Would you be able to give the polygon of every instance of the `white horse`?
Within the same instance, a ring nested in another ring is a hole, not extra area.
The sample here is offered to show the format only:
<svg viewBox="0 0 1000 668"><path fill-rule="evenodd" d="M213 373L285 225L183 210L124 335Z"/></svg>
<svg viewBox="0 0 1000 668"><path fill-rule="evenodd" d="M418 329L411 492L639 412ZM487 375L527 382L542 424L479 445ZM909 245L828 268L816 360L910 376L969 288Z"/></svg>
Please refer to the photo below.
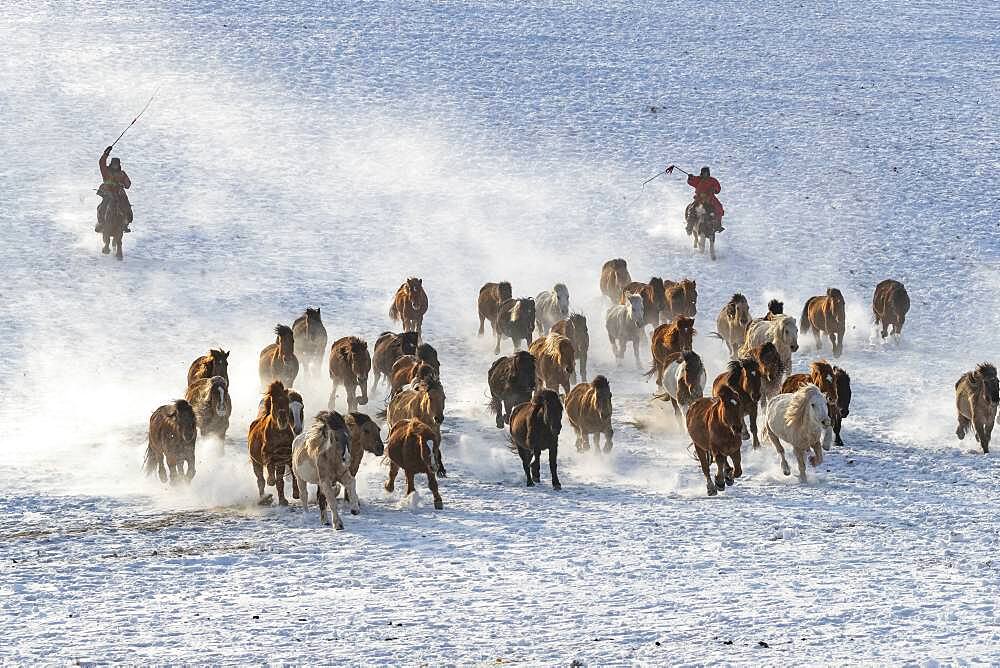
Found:
<svg viewBox="0 0 1000 668"><path fill-rule="evenodd" d="M333 528L341 531L344 527L337 509L337 500L341 484L345 487L352 515L357 515L360 511L355 479L350 470L351 459L349 443L350 437L342 416L336 412L322 411L315 416L312 426L294 439L292 446L292 469L298 482L300 497L304 512L308 512L308 484L318 485L317 499L320 510L321 523L327 523L326 507L329 506L332 518L330 523Z"/></svg>
<svg viewBox="0 0 1000 668"><path fill-rule="evenodd" d="M563 283L558 283L550 290L539 293L535 299L537 327L540 335L546 335L553 324L569 317L569 295L567 287Z"/></svg>
<svg viewBox="0 0 1000 668"><path fill-rule="evenodd" d="M809 463L815 467L821 464L823 460L822 450L830 450L833 432L826 398L816 385L809 383L794 393L779 394L771 399L767 405L763 435L773 443L780 458L783 473L790 476L790 470L781 441L782 439L792 445L797 459L800 481L806 482L806 454L810 449L814 452L809 457Z"/></svg>
<svg viewBox="0 0 1000 668"><path fill-rule="evenodd" d="M704 396L704 391L707 381L707 375L701 359L694 351L683 351L680 356L666 367L663 379L663 393L655 397L664 401L669 400L673 407L674 413L682 428L686 428L686 419L689 406L695 401Z"/></svg>
<svg viewBox="0 0 1000 668"><path fill-rule="evenodd" d="M738 352L740 358L753 357L753 349L769 341L773 343L778 352L784 367L784 372L786 376L790 373L792 353L797 351L799 346L797 341L798 329L795 318L787 315L774 315L771 320L756 320L750 323L747 329L744 341Z"/></svg>
<svg viewBox="0 0 1000 668"><path fill-rule="evenodd" d="M606 313L606 328L617 363L620 366L624 358L628 342L632 342L637 367L641 366L639 350L639 344L644 335L644 307L642 297L638 295L625 295L626 303L612 306Z"/></svg>

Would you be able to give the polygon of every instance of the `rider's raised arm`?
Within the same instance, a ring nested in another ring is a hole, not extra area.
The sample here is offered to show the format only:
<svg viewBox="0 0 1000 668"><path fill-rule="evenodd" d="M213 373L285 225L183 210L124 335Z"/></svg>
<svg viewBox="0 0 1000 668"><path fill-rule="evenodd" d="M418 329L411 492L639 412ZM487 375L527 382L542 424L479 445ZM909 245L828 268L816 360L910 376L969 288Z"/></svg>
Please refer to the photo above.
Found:
<svg viewBox="0 0 1000 668"><path fill-rule="evenodd" d="M697 188L700 178L692 174L689 174L687 178L687 183L689 186Z"/></svg>
<svg viewBox="0 0 1000 668"><path fill-rule="evenodd" d="M99 162L100 172L103 180L108 180L109 176L109 170L107 161L108 154L106 150L101 156Z"/></svg>

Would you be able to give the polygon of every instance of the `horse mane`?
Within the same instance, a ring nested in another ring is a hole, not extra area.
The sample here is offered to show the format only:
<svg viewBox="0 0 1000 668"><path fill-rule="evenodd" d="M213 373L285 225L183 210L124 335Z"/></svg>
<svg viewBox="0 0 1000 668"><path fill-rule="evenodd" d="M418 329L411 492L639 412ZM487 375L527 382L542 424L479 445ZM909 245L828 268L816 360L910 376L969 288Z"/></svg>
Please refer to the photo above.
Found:
<svg viewBox="0 0 1000 668"><path fill-rule="evenodd" d="M291 328L286 325L279 324L274 327L274 333L280 338L293 338L294 336Z"/></svg>
<svg viewBox="0 0 1000 668"><path fill-rule="evenodd" d="M580 332L582 326L582 331L585 332L587 331L587 322L585 316L579 313L571 313L568 319L573 325L576 332Z"/></svg>
<svg viewBox="0 0 1000 668"><path fill-rule="evenodd" d="M606 266L613 269L619 269L627 267L627 263L625 259L621 258L615 258L606 262Z"/></svg>
<svg viewBox="0 0 1000 668"><path fill-rule="evenodd" d="M998 381L997 371L993 364L987 363L982 363L977 365L975 373L981 378L987 390L989 400L993 403L1000 401L1000 381Z"/></svg>
<svg viewBox="0 0 1000 668"><path fill-rule="evenodd" d="M740 387L740 381L743 371L743 365L738 361L734 360L727 363L725 384L731 387Z"/></svg>
<svg viewBox="0 0 1000 668"><path fill-rule="evenodd" d="M553 334L551 333L545 337L545 342L542 348L542 353L557 360L561 366L569 361L563 359L562 354L563 341L569 343L569 338L557 333Z"/></svg>
<svg viewBox="0 0 1000 668"><path fill-rule="evenodd" d="M997 372L996 368L993 364L984 362L977 365L975 373L984 379L984 380L997 379Z"/></svg>
<svg viewBox="0 0 1000 668"><path fill-rule="evenodd" d="M665 292L665 288L664 284L663 279L659 277L654 276L649 279L648 284L654 297L654 298L658 295L662 297Z"/></svg>
<svg viewBox="0 0 1000 668"><path fill-rule="evenodd" d="M325 438L326 431L332 427L328 423L328 419L331 415L329 411L319 411L315 416L306 433L305 443L313 443L315 440Z"/></svg>
<svg viewBox="0 0 1000 668"><path fill-rule="evenodd" d="M357 426L360 427L370 422L373 422L372 418L368 415L364 413L357 412L353 412L349 414L350 418L354 421Z"/></svg>
<svg viewBox="0 0 1000 668"><path fill-rule="evenodd" d="M497 291L499 299L501 302L511 298L512 294L512 289L510 283L506 281L502 281L497 284Z"/></svg>
<svg viewBox="0 0 1000 668"><path fill-rule="evenodd" d="M687 372L695 375L696 379L704 371L704 365L699 355L693 351L682 351L681 356Z"/></svg>
<svg viewBox="0 0 1000 668"><path fill-rule="evenodd" d="M229 354L221 349L210 349L208 356L212 361L227 361Z"/></svg>
<svg viewBox="0 0 1000 668"><path fill-rule="evenodd" d="M361 338L355 336L351 336L347 338L349 343L348 348L353 355L361 355L367 348L367 343Z"/></svg>
<svg viewBox="0 0 1000 668"><path fill-rule="evenodd" d="M265 392L266 397L272 398L281 394L287 394L287 391L281 380L275 380L269 384Z"/></svg>
<svg viewBox="0 0 1000 668"><path fill-rule="evenodd" d="M776 347L771 341L767 341L759 347L756 357L764 362L765 368L770 368L774 370L774 376L781 377L785 372L784 364Z"/></svg>
<svg viewBox="0 0 1000 668"><path fill-rule="evenodd" d="M807 383L793 394L785 413L785 425L795 434L795 441L800 443L806 440L805 433L811 425L807 415L808 408L813 398L818 395L826 402L819 389L814 383Z"/></svg>
<svg viewBox="0 0 1000 668"><path fill-rule="evenodd" d="M600 395L602 391L610 392L610 387L608 379L603 375L596 375L591 382L591 384L596 392Z"/></svg>

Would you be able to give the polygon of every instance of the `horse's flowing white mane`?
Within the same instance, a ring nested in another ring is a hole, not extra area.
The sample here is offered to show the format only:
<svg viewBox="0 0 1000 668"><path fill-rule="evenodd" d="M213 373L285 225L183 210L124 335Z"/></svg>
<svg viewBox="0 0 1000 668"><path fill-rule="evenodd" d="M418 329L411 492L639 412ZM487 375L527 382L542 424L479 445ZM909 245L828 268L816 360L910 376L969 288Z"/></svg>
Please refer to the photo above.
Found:
<svg viewBox="0 0 1000 668"><path fill-rule="evenodd" d="M322 419L316 418L309 427L306 433L305 442L307 446L315 446L317 441L321 441L327 438L327 432L328 428L326 424Z"/></svg>
<svg viewBox="0 0 1000 668"><path fill-rule="evenodd" d="M785 425L791 432L796 443L806 444L818 438L823 428L822 422L810 410L817 399L825 408L826 400L819 388L814 384L808 383L794 393L785 412L784 419Z"/></svg>

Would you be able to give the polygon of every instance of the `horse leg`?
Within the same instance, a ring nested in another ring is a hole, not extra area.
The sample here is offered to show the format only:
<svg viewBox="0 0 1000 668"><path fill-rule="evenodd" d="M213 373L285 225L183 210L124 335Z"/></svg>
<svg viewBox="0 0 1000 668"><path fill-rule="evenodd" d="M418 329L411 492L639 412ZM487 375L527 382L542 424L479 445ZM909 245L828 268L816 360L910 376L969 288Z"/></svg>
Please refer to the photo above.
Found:
<svg viewBox="0 0 1000 668"><path fill-rule="evenodd" d="M501 334L498 328L494 328L495 340L495 347L494 354L499 354L501 345Z"/></svg>
<svg viewBox="0 0 1000 668"><path fill-rule="evenodd" d="M797 447L794 447L795 454L798 466L798 475L800 482L804 483L807 482L806 467L805 454L805 450Z"/></svg>
<svg viewBox="0 0 1000 668"><path fill-rule="evenodd" d="M114 243L116 251L115 254L116 259L121 260L123 259L122 244L122 232L119 230L114 237Z"/></svg>
<svg viewBox="0 0 1000 668"><path fill-rule="evenodd" d="M158 453L157 460L158 477L162 483L166 483L168 480L167 470L165 462L165 455L162 451Z"/></svg>
<svg viewBox="0 0 1000 668"><path fill-rule="evenodd" d="M639 336L635 336L632 340L634 354L637 370L642 368L641 364L640 353Z"/></svg>
<svg viewBox="0 0 1000 668"><path fill-rule="evenodd" d="M348 483L343 485L345 488L345 493L350 506L350 511L352 515L358 515L360 512L360 503L357 491L356 478L348 473L349 481Z"/></svg>
<svg viewBox="0 0 1000 668"><path fill-rule="evenodd" d="M705 478L707 486L707 494L710 496L715 496L719 492L711 477L709 468L710 464L709 454L695 445L695 450Z"/></svg>
<svg viewBox="0 0 1000 668"><path fill-rule="evenodd" d="M715 235L714 233L709 237L710 241L710 257L712 261L716 260L715 247Z"/></svg>
<svg viewBox="0 0 1000 668"><path fill-rule="evenodd" d="M522 461L523 468L526 476L526 486L529 487L534 486L534 482L532 478L530 467L533 452L524 448L518 447L518 453Z"/></svg>
<svg viewBox="0 0 1000 668"><path fill-rule="evenodd" d="M786 458L784 448L783 448L779 439L770 429L765 428L765 435L770 439L776 450L779 456L783 474L787 476L791 474L791 470Z"/></svg>
<svg viewBox="0 0 1000 668"><path fill-rule="evenodd" d="M578 359L580 367L580 376L582 382L587 382L587 353L582 353L578 355Z"/></svg>
<svg viewBox="0 0 1000 668"><path fill-rule="evenodd" d="M557 470L558 448L557 443L551 445L548 453L550 473L551 482L553 489L558 491L562 489L561 483L558 478ZM597 452L600 452L599 447Z"/></svg>
<svg viewBox="0 0 1000 668"><path fill-rule="evenodd" d="M589 449L590 445L588 439L579 426L573 425L576 435L576 440L575 445L579 453Z"/></svg>
<svg viewBox="0 0 1000 668"><path fill-rule="evenodd" d="M484 336L485 331L484 327L485 323L485 318L481 313L479 316L479 323L478 336L480 337Z"/></svg>
<svg viewBox="0 0 1000 668"><path fill-rule="evenodd" d="M331 516L331 526L336 530L343 530L344 526L339 514L337 507L337 496L332 489L329 481L321 480L320 487L326 499L326 503L329 507Z"/></svg>
<svg viewBox="0 0 1000 668"><path fill-rule="evenodd" d="M741 451L737 448L734 453L730 457L733 463L733 468L730 477L726 479L729 485L733 485L735 478L741 478L743 473L741 465Z"/></svg>
<svg viewBox="0 0 1000 668"><path fill-rule="evenodd" d="M832 424L835 437L835 445L839 447L843 446L844 444L841 438L842 417L839 412L839 410L832 420Z"/></svg>
<svg viewBox="0 0 1000 668"><path fill-rule="evenodd" d="M357 389L356 385L345 384L345 390L348 407L348 412L356 412L358 407L358 400L356 395Z"/></svg>
<svg viewBox="0 0 1000 668"><path fill-rule="evenodd" d="M415 492L415 472L411 470L405 470L406 486L406 490L405 495L408 496ZM428 467L428 472L430 471L430 467Z"/></svg>
<svg viewBox="0 0 1000 668"><path fill-rule="evenodd" d="M285 496L284 489L284 482L285 464L279 464L274 467L275 471L274 482L278 498L278 502L280 506L288 506L288 502Z"/></svg>
<svg viewBox="0 0 1000 668"><path fill-rule="evenodd" d="M300 498L300 491L297 477L295 476L294 471L291 471L292 483L291 482L292 490L292 498L296 500Z"/></svg>
<svg viewBox="0 0 1000 668"><path fill-rule="evenodd" d="M991 418L983 426L983 437L980 443L984 454L988 454L994 422Z"/></svg>
<svg viewBox="0 0 1000 668"><path fill-rule="evenodd" d="M388 492L392 493L394 490L395 479L399 471L399 465L394 462L390 461L390 467L387 480L384 485L384 489Z"/></svg>
<svg viewBox="0 0 1000 668"><path fill-rule="evenodd" d="M966 434L968 430L971 425L971 420L967 418L960 413L958 416L958 426L956 430L956 435L960 440L964 440Z"/></svg>
<svg viewBox="0 0 1000 668"><path fill-rule="evenodd" d="M443 510L443 502L439 492L439 488L437 478L434 472L428 466L427 474L428 486L433 497L434 508L438 510Z"/></svg>
<svg viewBox="0 0 1000 668"><path fill-rule="evenodd" d="M373 377L371 388L369 394L374 396L376 392L378 385L381 372L380 370L375 370Z"/></svg>
<svg viewBox="0 0 1000 668"><path fill-rule="evenodd" d="M683 421L681 412L678 403L674 397L669 397L670 401L672 405L675 417L681 429L684 429L686 426Z"/></svg>
<svg viewBox="0 0 1000 668"><path fill-rule="evenodd" d="M816 347L816 351L818 352L822 350L821 334L818 328L814 328L813 331L814 339Z"/></svg>
<svg viewBox="0 0 1000 668"><path fill-rule="evenodd" d="M328 410L335 412L336 408L337 388L338 386L335 380L332 385L330 396L328 402Z"/></svg>
<svg viewBox="0 0 1000 668"><path fill-rule="evenodd" d="M609 422L607 429L604 433L605 438L605 442L604 453L610 453L613 447L613 429Z"/></svg>
<svg viewBox="0 0 1000 668"><path fill-rule="evenodd" d="M193 450L186 458L186 472L185 472L187 481L190 482L196 474L195 461Z"/></svg>
<svg viewBox="0 0 1000 668"><path fill-rule="evenodd" d="M300 490L300 496L299 498L301 502L304 515L302 517L306 517L308 510L308 484L303 481ZM317 500L320 505L321 512L323 511L322 500L321 502L322 488L320 487L317 493ZM321 520L322 522L322 515Z"/></svg>
<svg viewBox="0 0 1000 668"><path fill-rule="evenodd" d="M532 455L531 472L533 481L536 483L540 483L540 458L541 450L538 448L534 448Z"/></svg>
<svg viewBox="0 0 1000 668"><path fill-rule="evenodd" d="M259 501L261 505L269 505L269 499L265 502L265 485L264 468L259 462L253 461L253 467L256 478L259 497Z"/></svg>
<svg viewBox="0 0 1000 668"><path fill-rule="evenodd" d="M716 486L720 491L724 491L726 486L726 473L727 465L726 456L721 451L716 453L715 459L717 470L715 481Z"/></svg>
<svg viewBox="0 0 1000 668"><path fill-rule="evenodd" d="M103 244L102 251L103 254L110 254L110 243L111 239L110 235L106 233L102 233Z"/></svg>
<svg viewBox="0 0 1000 668"><path fill-rule="evenodd" d="M752 437L752 449L757 450L761 448L758 436L757 415L757 407L755 402L748 411L748 418L750 426L750 430Z"/></svg>

